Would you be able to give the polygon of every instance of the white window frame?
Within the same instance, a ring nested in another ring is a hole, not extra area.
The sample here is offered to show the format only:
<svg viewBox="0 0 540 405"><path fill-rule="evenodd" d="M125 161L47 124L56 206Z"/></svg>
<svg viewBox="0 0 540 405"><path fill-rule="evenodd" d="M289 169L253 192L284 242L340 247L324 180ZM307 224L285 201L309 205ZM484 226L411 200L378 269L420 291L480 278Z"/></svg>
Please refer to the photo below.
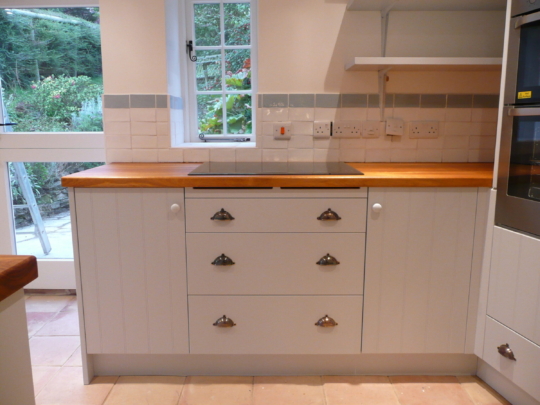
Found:
<svg viewBox="0 0 540 405"><path fill-rule="evenodd" d="M252 143L255 144L256 132L257 92L258 84L258 52L257 23L258 17L257 0L185 0L184 16L186 24L186 40L195 40L195 30L193 18L193 4L220 4L221 32L222 44L218 46L197 47L194 43L194 56L197 50L221 50L223 61L225 49L250 49L251 67L251 91L234 91L226 90L224 82L221 91L204 92L204 94L213 95L238 94L251 94L252 122L252 134L236 134L208 135L209 139L213 136L230 138L239 137L250 137ZM224 42L223 3L250 3L250 27L251 31L250 46L226 46ZM195 73L196 63L189 60L187 53L183 52L185 61L183 65L186 71L183 78L184 88L183 96L184 101L185 143L201 143L198 132L197 105L197 95ZM222 79L224 80L226 64L222 63ZM226 108L224 108L224 121L226 121ZM203 143L211 147L214 143ZM181 41L182 46L186 41Z"/></svg>

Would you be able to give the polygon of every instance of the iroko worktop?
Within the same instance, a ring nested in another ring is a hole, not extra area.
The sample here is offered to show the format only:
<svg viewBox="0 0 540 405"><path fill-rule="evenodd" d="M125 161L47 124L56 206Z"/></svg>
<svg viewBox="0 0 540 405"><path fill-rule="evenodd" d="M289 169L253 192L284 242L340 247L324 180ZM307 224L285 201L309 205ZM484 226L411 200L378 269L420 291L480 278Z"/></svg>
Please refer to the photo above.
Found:
<svg viewBox="0 0 540 405"><path fill-rule="evenodd" d="M38 277L37 264L37 259L33 256L0 255L0 302L6 298L25 286Z"/></svg>
<svg viewBox="0 0 540 405"><path fill-rule="evenodd" d="M493 175L493 164L489 163L348 163L365 174L353 176L329 175L257 175L235 176L188 176L188 173L197 167L200 163L114 163L70 175L62 178L62 185L66 187L123 188L136 188L140 187L157 188L206 187L368 187L491 187Z"/></svg>

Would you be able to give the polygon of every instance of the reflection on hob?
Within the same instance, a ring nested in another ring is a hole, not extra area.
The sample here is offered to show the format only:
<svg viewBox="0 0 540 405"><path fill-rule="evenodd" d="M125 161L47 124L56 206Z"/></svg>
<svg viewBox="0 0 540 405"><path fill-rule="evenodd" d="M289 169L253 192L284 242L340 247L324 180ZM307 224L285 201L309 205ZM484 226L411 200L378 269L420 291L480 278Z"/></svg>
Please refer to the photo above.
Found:
<svg viewBox="0 0 540 405"><path fill-rule="evenodd" d="M363 173L343 162L206 162L201 165L188 174L191 175L296 175L362 175Z"/></svg>

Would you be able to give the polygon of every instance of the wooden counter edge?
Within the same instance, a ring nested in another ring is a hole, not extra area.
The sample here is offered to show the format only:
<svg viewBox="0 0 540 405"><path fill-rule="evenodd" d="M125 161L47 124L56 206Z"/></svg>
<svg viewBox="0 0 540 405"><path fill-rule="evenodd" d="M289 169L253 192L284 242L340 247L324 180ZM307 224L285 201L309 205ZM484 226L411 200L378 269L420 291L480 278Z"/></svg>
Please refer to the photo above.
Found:
<svg viewBox="0 0 540 405"><path fill-rule="evenodd" d="M37 257L30 256L0 255L0 301L1 301L8 297L34 280L38 277Z"/></svg>

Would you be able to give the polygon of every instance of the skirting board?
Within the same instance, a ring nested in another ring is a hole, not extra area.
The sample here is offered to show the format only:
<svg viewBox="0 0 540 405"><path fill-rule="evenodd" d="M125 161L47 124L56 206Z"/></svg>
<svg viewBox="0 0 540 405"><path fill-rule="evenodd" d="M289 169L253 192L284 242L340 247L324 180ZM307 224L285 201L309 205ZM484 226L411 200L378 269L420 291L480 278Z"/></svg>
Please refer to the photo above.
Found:
<svg viewBox="0 0 540 405"><path fill-rule="evenodd" d="M512 404L527 405L540 405L540 402L537 401L520 388L513 383L484 361L480 359L478 361L478 368L477 375L489 385L502 395ZM531 376L531 378L535 378L535 376Z"/></svg>
<svg viewBox="0 0 540 405"><path fill-rule="evenodd" d="M473 355L457 354L370 354L348 355L183 355L126 355L101 354L89 356L93 362L95 375L254 375L476 375L477 357Z"/></svg>

